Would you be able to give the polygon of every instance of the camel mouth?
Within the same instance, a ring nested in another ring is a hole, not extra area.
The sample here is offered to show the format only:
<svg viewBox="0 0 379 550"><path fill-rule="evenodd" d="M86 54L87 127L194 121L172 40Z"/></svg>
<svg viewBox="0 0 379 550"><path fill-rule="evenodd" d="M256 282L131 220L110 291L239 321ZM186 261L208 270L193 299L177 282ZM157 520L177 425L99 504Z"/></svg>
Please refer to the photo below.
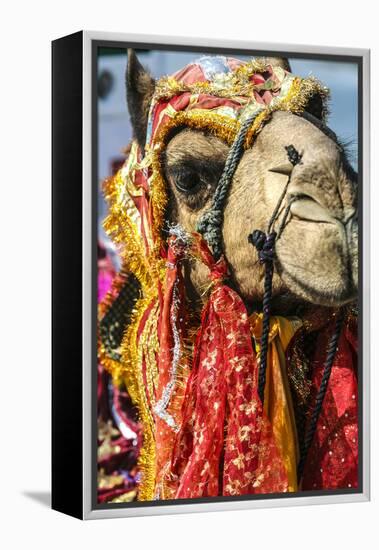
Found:
<svg viewBox="0 0 379 550"><path fill-rule="evenodd" d="M346 211L343 221L336 217L325 207L308 195L299 194L290 198L290 207L291 217L282 238L278 239L277 248L278 267L282 279L287 287L296 295L316 305L332 307L337 307L355 300L357 296L358 282L357 228L356 215ZM302 245L294 249L291 245L300 233L302 237Z"/></svg>

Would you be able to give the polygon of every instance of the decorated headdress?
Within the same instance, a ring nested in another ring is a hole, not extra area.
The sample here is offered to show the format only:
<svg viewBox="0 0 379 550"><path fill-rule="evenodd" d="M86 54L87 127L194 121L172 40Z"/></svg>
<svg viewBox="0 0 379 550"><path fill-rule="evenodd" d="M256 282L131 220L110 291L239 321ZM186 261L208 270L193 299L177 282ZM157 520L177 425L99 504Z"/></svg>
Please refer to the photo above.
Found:
<svg viewBox="0 0 379 550"><path fill-rule="evenodd" d="M148 118L145 151L134 141L127 161L115 177L106 183L105 193L111 209L104 226L115 242L125 245L123 255L132 272L140 271L138 277L143 285L142 271L146 271L146 278L157 276L165 256L164 227L167 202L167 190L162 171L161 156L173 129L183 126L210 132L231 145L235 139L243 122L254 116L254 122L248 129L244 142L245 149L251 146L257 134L275 111L279 110L300 113L312 104L317 103L320 116L325 116L327 91L316 79L297 77L278 66L266 65L263 61L255 60L245 63L235 59L218 56L214 57L203 57L171 76L161 78L156 84Z"/></svg>
<svg viewBox="0 0 379 550"><path fill-rule="evenodd" d="M174 129L183 126L210 132L231 146L242 134L242 148L251 147L256 136L276 110L301 114L305 109L316 108L320 117L325 115L327 90L314 78L300 78L280 67L257 60L244 63L236 59L217 56L203 57L171 76L162 78L156 84L149 112L145 149L134 140L128 159L115 176L107 180L104 188L110 211L103 225L115 243L119 245L123 266L113 290L101 307L104 317L117 301L128 299L139 281L139 298L125 320L126 329L120 347L114 350L100 329L100 359L113 376L115 383L123 381L139 410L143 427L144 441L140 459L142 476L139 499L195 497L220 494L219 469L223 460L223 495L260 492L279 492L296 489L287 464L282 460L257 392L257 360L252 346L249 321L242 299L224 283L228 271L223 255L215 255L206 233L187 236L180 227L167 225L166 216L168 194L161 163L161 156ZM189 254L208 267L211 286L209 296L195 338L189 330L181 262Z"/></svg>

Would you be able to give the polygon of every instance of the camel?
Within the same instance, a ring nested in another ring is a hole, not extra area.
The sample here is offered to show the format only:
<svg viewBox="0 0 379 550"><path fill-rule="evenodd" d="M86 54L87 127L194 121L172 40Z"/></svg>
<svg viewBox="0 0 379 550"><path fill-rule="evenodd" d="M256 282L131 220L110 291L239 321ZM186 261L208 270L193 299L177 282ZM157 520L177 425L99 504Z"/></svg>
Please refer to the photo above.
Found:
<svg viewBox="0 0 379 550"><path fill-rule="evenodd" d="M188 403L199 390L202 367L196 358L213 337L211 328L204 329L208 340L201 341L202 328L197 343L199 350L190 360L199 363L195 374L190 375L191 365L176 391L173 387L179 378L174 372L185 359L181 349L188 346L187 357L193 353L193 340L181 348L180 333L186 330L179 317L184 315L178 292L182 288L186 306L195 322L207 322L213 304L209 306L213 290L223 278L227 279L227 297L239 300L237 320L242 332L246 329L245 319L263 321L263 329L249 353L256 354L258 366L273 360L273 350L269 335L276 323L283 330L284 319L296 319L305 326L313 323L317 354L321 344L330 351L330 341L335 341L328 368L332 373L326 400L329 405L336 370L333 366L345 348L346 321L340 321L339 331L333 337L334 323L338 311L351 312L358 293L358 198L357 175L349 163L344 147L324 120L324 102L320 87L300 109L273 109L256 132L252 141L239 152L218 217L217 247L207 235L205 219L214 206L219 184L224 175L234 141L208 127L184 122L175 125L167 132L152 162L159 163L159 179L152 183L153 195L159 185L164 189L165 199L155 214L164 220L158 230L159 250L176 243L171 249L174 259L159 259L155 268L159 287L156 296L151 293L151 272L141 276L142 268L135 266L135 257L130 260L134 273L143 280L141 309L134 322L148 325L142 312L154 309L158 325L166 319L169 335L158 337L155 368L157 383L151 382L152 389L143 400L154 400L153 408L145 404L142 419L147 434L141 460L145 486L141 491L141 499L228 495L266 491L268 486L276 487L273 491L301 490L300 480L289 463L299 459L300 438L308 439L308 452L321 421L326 421L320 405L311 430L302 434L296 415L304 404L296 403L296 391L290 392L286 374L281 373L280 390L288 401L285 431L291 423L292 451L287 453L281 435L282 455L292 454L280 472L292 469L293 482L266 486L262 481L271 467L267 462L258 473L246 465L245 478L252 481L246 487L236 472L225 474L224 481L196 478L198 463L190 470L191 454L182 463L178 457L196 420L189 421L188 427L175 426L173 418L194 414ZM145 171L143 151L149 156L147 144L153 101L160 92L160 86L141 65L134 51L129 49L126 78L127 100L135 143L139 151L135 166ZM137 387L136 362L143 343L136 344L134 357L129 350L137 333L135 328L123 343L127 386ZM177 252L188 236L203 233L206 261L199 261L199 255ZM266 75L267 67L274 67L279 75L289 74L289 61L281 58L267 58L257 61L257 74ZM324 355L319 356L308 372L308 397L321 381ZM294 330L280 353L290 366L293 356L299 357L298 332ZM281 439L276 432L273 408L261 391L259 399L250 394L248 405L255 402L272 421L275 440ZM302 489L350 486L350 473L341 481L303 481ZM268 260L262 253L263 242L254 245L254 232L264 240L275 234ZM223 274L215 285L210 284L210 271L222 263ZM258 378L250 378L251 366L239 383L256 383ZM229 451L221 441L217 452L226 459ZM160 459L164 430L171 431L164 441L166 456ZM251 429L245 417L239 428L245 434ZM130 390L141 404L141 382L138 389ZM242 359L233 359L237 372L242 371ZM226 407L223 419L234 414L230 403ZM202 474L209 465L211 453L201 464ZM241 457L230 461L243 471ZM205 87L198 86L193 95L197 100ZM302 421L313 424L308 410ZM169 402L179 402L168 415ZM214 379L223 384L224 378L217 372ZM307 351L300 350L305 364ZM277 454L274 450L270 461L275 462ZM312 459L311 466L322 470ZM192 434L194 448L198 436ZM222 467L220 459L214 469ZM307 457L303 456L302 472Z"/></svg>
<svg viewBox="0 0 379 550"><path fill-rule="evenodd" d="M248 302L261 301L263 269L257 262L257 254L248 243L248 236L255 227L264 230L278 200L286 178L285 168L280 171L280 167L288 163L285 146L292 143L302 154L302 163L294 168L288 199L295 195L301 198L291 206L292 218L277 245L273 289L276 305L274 309L279 313L294 313L299 305L333 307L355 300L357 295L358 261L357 200L357 176L349 164L336 136L315 117L311 121L290 113L277 111L260 133L253 147L244 153L234 177L224 212L223 237L225 252L237 289ZM184 128L169 141L163 159L170 195L169 219L190 232L195 230L200 217L208 208L228 152L228 146L217 137L198 131ZM131 119L135 134L142 146L145 138L149 105L154 92L154 81L139 63L134 53L130 52L127 79L127 96ZM188 267L188 282L197 296L208 281L205 267L197 263ZM288 59L269 60L283 67L289 67Z"/></svg>

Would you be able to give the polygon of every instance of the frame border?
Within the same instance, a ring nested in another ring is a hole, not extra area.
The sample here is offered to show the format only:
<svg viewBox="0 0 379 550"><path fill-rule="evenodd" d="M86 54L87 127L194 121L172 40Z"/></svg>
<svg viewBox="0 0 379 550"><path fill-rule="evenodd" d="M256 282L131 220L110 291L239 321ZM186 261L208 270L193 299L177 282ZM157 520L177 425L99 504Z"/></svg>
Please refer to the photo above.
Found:
<svg viewBox="0 0 379 550"><path fill-rule="evenodd" d="M51 436L51 467L52 508L78 518L82 518L82 407L82 247L78 235L82 234L82 96L82 56L83 32L78 32L52 42L52 173L52 293L52 326L51 335L52 339ZM70 404L67 403L66 395L70 395Z"/></svg>
<svg viewBox="0 0 379 550"><path fill-rule="evenodd" d="M82 198L83 202L82 265L82 402L83 406L82 427L83 462L82 466L83 482L83 519L94 519L233 510L350 502L370 501L370 256L370 50L366 49L229 40L116 33L96 31L83 31L83 141ZM359 489L332 491L287 495L268 495L241 497L219 497L215 499L139 502L116 504L99 507L94 502L94 457L93 448L96 405L94 397L94 365L96 361L96 350L93 344L96 339L96 308L93 298L96 287L96 249L93 236L97 230L97 197L94 193L94 159L97 163L97 132L92 122L96 119L97 104L93 99L94 66L93 59L98 45L105 42L108 47L119 47L126 44L140 49L147 44L153 49L180 49L216 51L223 50L260 55L287 55L294 57L323 58L356 62L358 66L359 106L358 129L358 170L360 190L359 205L360 296L359 335L361 346L359 360L361 377L359 395L361 410L359 427L361 474Z"/></svg>

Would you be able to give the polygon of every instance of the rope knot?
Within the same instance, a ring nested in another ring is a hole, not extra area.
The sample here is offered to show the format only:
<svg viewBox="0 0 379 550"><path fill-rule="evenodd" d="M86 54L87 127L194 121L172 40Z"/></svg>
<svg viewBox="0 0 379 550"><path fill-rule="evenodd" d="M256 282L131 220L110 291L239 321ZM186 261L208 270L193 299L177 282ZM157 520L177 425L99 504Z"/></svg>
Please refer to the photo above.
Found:
<svg viewBox="0 0 379 550"><path fill-rule="evenodd" d="M259 230L254 230L248 237L248 242L254 246L258 251L261 251L266 241L266 235L263 231Z"/></svg>
<svg viewBox="0 0 379 550"><path fill-rule="evenodd" d="M257 250L260 263L263 264L271 262L272 263L274 259L274 248L276 236L276 232L269 233L267 236L262 230L254 230L248 237L248 242L252 244Z"/></svg>
<svg viewBox="0 0 379 550"><path fill-rule="evenodd" d="M208 243L212 250L216 260L219 259L222 253L222 247L221 243L222 239L222 232L223 210L215 208L204 213L198 223L197 227L197 231L202 234L205 239Z"/></svg>
<svg viewBox="0 0 379 550"><path fill-rule="evenodd" d="M285 146L287 153L288 158L291 164L294 166L300 163L302 156L295 148L292 144L291 145Z"/></svg>

